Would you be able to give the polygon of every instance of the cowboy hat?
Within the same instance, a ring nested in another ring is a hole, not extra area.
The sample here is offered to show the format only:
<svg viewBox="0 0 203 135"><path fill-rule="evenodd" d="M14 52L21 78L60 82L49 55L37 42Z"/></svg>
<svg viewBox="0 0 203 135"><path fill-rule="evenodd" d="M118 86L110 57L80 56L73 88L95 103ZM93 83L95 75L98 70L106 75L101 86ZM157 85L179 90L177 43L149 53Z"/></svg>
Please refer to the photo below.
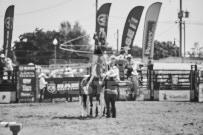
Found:
<svg viewBox="0 0 203 135"><path fill-rule="evenodd" d="M45 73L40 73L39 78L43 77L47 78L46 77Z"/></svg>
<svg viewBox="0 0 203 135"><path fill-rule="evenodd" d="M137 68L134 67L132 72L130 73L133 75L138 75Z"/></svg>
<svg viewBox="0 0 203 135"><path fill-rule="evenodd" d="M111 77L115 77L117 75L115 71L116 70L110 70L108 76Z"/></svg>
<svg viewBox="0 0 203 135"><path fill-rule="evenodd" d="M5 55L3 54L0 55L1 58L5 58Z"/></svg>
<svg viewBox="0 0 203 135"><path fill-rule="evenodd" d="M132 55L130 54L128 54L126 58L132 58Z"/></svg>
<svg viewBox="0 0 203 135"><path fill-rule="evenodd" d="M64 70L66 71L71 71L72 69L73 68L69 67Z"/></svg>
<svg viewBox="0 0 203 135"><path fill-rule="evenodd" d="M89 77L91 75L84 75L85 78Z"/></svg>
<svg viewBox="0 0 203 135"><path fill-rule="evenodd" d="M115 59L117 57L115 55L111 55L110 58L111 59Z"/></svg>

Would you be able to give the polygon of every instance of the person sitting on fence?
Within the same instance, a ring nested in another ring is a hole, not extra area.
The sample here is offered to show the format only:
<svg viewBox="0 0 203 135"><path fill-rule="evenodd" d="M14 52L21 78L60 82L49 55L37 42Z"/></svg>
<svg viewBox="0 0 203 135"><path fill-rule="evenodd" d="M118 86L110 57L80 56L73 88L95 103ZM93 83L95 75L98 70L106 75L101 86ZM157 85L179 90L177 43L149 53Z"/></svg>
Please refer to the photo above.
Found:
<svg viewBox="0 0 203 135"><path fill-rule="evenodd" d="M10 58L6 58L5 61L6 66L5 69L7 72L8 76L8 80L10 80L11 75L12 77L13 68L14 64L13 64L11 59Z"/></svg>
<svg viewBox="0 0 203 135"><path fill-rule="evenodd" d="M40 101L41 103L43 98L44 100L44 92L46 89L47 82L45 81L46 75L43 73L42 72L39 76L39 80L40 78L39 82L40 96L39 102Z"/></svg>
<svg viewBox="0 0 203 135"><path fill-rule="evenodd" d="M4 70L6 66L5 62L5 58L4 54L1 54L0 57L0 79L3 79L4 74Z"/></svg>
<svg viewBox="0 0 203 135"><path fill-rule="evenodd" d="M74 74L71 67L67 67L69 68L66 68L64 73L64 77L74 77Z"/></svg>

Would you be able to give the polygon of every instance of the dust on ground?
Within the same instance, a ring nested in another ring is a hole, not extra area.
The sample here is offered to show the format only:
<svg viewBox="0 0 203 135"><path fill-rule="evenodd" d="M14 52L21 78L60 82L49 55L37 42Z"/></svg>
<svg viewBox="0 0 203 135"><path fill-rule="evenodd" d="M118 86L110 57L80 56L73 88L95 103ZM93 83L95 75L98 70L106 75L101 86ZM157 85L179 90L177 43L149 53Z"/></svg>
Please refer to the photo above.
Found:
<svg viewBox="0 0 203 135"><path fill-rule="evenodd" d="M14 121L23 124L23 128L20 132L21 135L89 135L110 135L108 134L115 135L173 135L198 135L203 134L203 103L187 102L164 102L142 101L116 101L117 113L117 118L93 117L94 118L89 117L83 118L80 117L81 106L80 106L79 102L72 102L64 103L66 102L48 103L31 103L9 104L0 104L0 121ZM7 128L0 127L0 135L10 135L13 133Z"/></svg>

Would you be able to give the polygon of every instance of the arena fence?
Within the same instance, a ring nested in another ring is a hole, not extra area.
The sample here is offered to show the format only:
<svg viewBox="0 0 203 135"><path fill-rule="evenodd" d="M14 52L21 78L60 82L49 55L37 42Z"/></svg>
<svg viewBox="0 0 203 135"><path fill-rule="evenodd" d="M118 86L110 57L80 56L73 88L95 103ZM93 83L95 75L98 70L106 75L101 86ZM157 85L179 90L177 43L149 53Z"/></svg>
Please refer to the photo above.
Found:
<svg viewBox="0 0 203 135"><path fill-rule="evenodd" d="M191 65L191 70L159 70L153 69L153 65L149 65L147 73L148 83L148 85L150 100L169 101L197 101L198 99L198 83L199 83L198 79L199 75L198 77L197 65Z"/></svg>

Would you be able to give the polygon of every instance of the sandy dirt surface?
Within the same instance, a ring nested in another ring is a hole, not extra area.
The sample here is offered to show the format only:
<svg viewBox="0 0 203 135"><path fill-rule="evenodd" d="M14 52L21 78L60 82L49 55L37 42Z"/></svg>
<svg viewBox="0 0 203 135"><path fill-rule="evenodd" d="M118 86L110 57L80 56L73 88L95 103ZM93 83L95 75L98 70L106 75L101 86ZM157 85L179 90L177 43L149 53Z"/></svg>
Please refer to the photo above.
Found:
<svg viewBox="0 0 203 135"><path fill-rule="evenodd" d="M131 101L116 101L117 113L117 118L107 118L103 117L93 118L80 118L80 106L78 102L72 102L64 103L66 102L50 103L38 103L4 104L0 104L0 121L15 121L23 124L23 128L20 133L22 135L101 135L110 135L167 135L203 135L203 103L185 102L167 102ZM0 127L0 135L11 135L12 133L8 128L4 128Z"/></svg>

